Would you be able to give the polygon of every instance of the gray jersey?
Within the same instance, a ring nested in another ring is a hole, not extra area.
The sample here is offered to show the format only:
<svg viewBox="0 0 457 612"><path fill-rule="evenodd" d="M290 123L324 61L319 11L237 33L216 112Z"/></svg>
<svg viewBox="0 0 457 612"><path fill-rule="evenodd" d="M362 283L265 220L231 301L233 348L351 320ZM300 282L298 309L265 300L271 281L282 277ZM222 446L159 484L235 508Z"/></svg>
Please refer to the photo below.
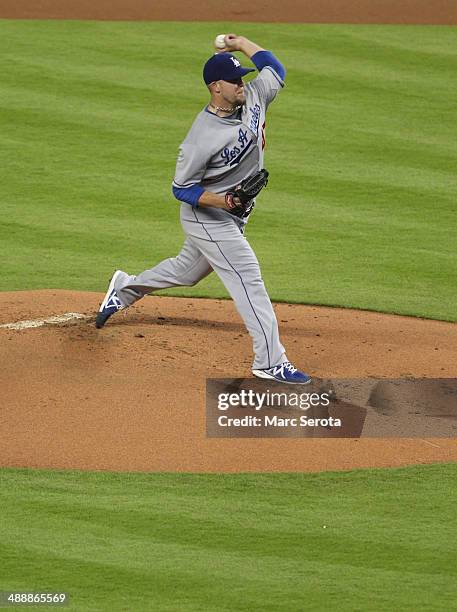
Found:
<svg viewBox="0 0 457 612"><path fill-rule="evenodd" d="M199 113L180 148L173 185L179 188L186 188L198 184L208 191L223 195L229 190L235 188L246 177L263 167L263 162L265 143L265 117L268 106L284 84L280 77L272 68L267 66L261 70L258 76L245 85L246 102L240 114L229 117L220 117L205 109ZM199 221L234 219L226 210L208 207L197 209ZM190 204L181 203L181 219L190 221L195 220L195 214Z"/></svg>

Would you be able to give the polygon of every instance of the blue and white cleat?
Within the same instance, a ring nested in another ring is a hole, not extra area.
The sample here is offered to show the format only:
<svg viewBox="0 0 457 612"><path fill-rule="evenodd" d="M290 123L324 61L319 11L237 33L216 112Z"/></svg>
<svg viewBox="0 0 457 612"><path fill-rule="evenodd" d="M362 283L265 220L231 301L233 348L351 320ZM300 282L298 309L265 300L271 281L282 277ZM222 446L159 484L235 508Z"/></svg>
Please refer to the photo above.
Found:
<svg viewBox="0 0 457 612"><path fill-rule="evenodd" d="M274 380L278 382L292 384L307 384L311 382L311 377L300 371L292 365L288 360L272 368L257 370L252 370L253 374L258 377L261 378Z"/></svg>
<svg viewBox="0 0 457 612"><path fill-rule="evenodd" d="M102 302L97 315L95 324L96 328L102 328L105 324L108 318L120 310L127 308L121 302L114 288L117 277L123 272L118 269L114 274L111 280L106 294Z"/></svg>

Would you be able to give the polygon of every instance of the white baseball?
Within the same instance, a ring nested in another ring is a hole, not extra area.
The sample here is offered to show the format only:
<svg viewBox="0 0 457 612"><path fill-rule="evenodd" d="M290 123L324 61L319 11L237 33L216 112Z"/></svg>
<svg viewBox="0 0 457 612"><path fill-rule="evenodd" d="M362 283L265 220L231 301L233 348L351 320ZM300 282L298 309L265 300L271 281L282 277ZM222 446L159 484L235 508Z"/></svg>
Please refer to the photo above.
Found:
<svg viewBox="0 0 457 612"><path fill-rule="evenodd" d="M215 48L220 50L225 48L226 47L225 38L225 34L221 34L217 36L214 41L214 46Z"/></svg>

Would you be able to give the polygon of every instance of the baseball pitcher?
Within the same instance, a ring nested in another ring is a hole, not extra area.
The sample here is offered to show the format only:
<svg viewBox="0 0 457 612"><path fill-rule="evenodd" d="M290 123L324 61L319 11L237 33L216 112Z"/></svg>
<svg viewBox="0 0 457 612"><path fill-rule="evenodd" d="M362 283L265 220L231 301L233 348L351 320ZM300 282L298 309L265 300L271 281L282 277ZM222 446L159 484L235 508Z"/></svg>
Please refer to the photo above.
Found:
<svg viewBox="0 0 457 612"><path fill-rule="evenodd" d="M230 294L252 338L254 351L253 374L259 377L294 384L310 383L310 377L297 369L289 362L279 338L277 319L262 279L258 261L244 234L245 225L255 206L255 197L268 182L268 172L263 168L264 160L266 114L269 105L284 85L285 68L273 54L242 36L229 34L224 37L225 47L211 57L203 67L203 79L209 91L210 101L197 116L180 148L172 188L174 196L181 204L181 224L187 237L180 253L135 276L118 269L114 274L96 318L96 327L102 328L110 316L156 290L179 286L193 286L213 271L218 275ZM243 77L254 69L244 68L233 52L240 51L250 58L259 74L249 82L244 84Z"/></svg>

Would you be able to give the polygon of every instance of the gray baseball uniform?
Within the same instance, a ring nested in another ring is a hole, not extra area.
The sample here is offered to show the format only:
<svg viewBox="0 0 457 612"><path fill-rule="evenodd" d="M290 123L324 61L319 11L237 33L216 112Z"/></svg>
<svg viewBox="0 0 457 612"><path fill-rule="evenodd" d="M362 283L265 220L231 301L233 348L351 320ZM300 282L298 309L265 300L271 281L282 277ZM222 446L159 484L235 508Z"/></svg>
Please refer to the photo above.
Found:
<svg viewBox="0 0 457 612"><path fill-rule="evenodd" d="M258 260L243 233L247 218L241 219L222 209L210 207L197 207L181 202L181 223L187 239L177 257L167 259L136 276L120 274L114 287L123 305L128 306L145 295L156 290L179 286L193 286L213 270L220 278L234 301L237 309L252 337L255 356L253 369L264 369L273 367L286 359L279 335L276 317L262 279ZM222 195L239 184L244 178L263 167L265 140L265 116L267 108L283 85L282 78L268 65L245 87L246 102L240 111L228 117L220 117L204 109L197 116L180 149L173 185L178 188L188 188L198 184L206 190Z"/></svg>

